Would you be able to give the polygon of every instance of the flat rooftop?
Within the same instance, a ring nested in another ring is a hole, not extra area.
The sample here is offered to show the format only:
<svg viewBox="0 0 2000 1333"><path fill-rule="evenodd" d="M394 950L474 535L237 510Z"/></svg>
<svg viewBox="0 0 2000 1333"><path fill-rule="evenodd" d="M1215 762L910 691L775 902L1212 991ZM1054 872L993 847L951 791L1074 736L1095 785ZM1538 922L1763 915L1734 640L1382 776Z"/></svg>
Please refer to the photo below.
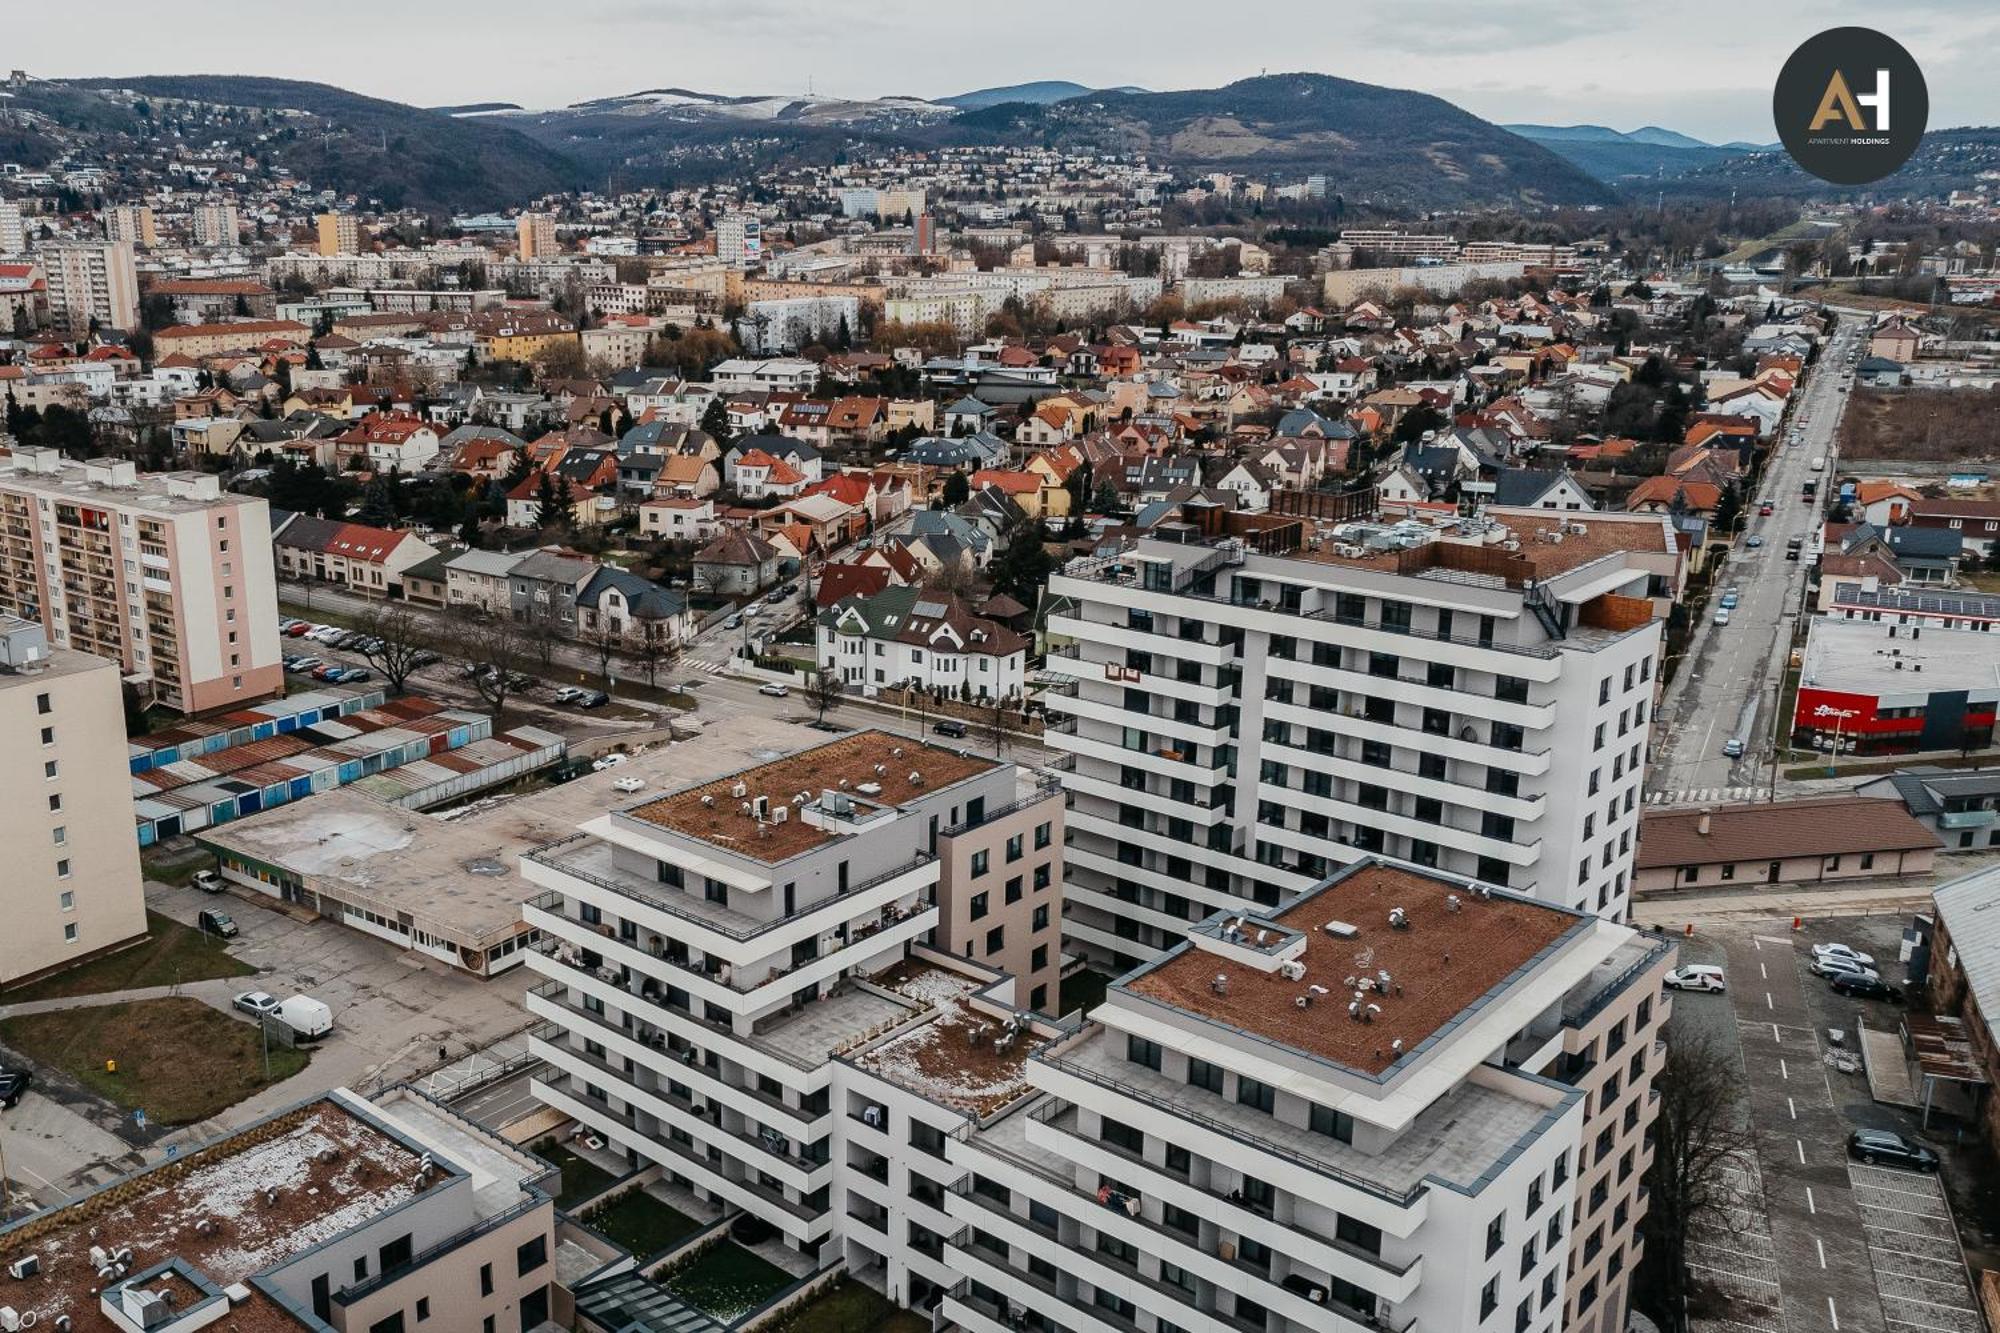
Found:
<svg viewBox="0 0 2000 1333"><path fill-rule="evenodd" d="M2000 644L1991 633L1965 629L1901 626L1878 622L1818 616L1811 623L1801 678L1803 686L1884 697L1926 695L1939 691L2000 689Z"/></svg>
<svg viewBox="0 0 2000 1333"><path fill-rule="evenodd" d="M760 821L742 807L764 796L770 808L792 805L802 792L815 801L825 791L842 791L860 807L896 808L931 792L995 768L997 762L875 730L859 732L640 803L626 811L629 816L752 860L774 864L832 841L838 836L802 819L796 806L783 823Z"/></svg>
<svg viewBox="0 0 2000 1333"><path fill-rule="evenodd" d="M1306 970L1298 981L1250 966L1251 948L1237 956L1189 945L1117 986L1187 1013L1373 1076L1396 1063L1395 1040L1410 1054L1586 920L1574 914L1500 891L1481 898L1464 882L1370 860L1359 862L1273 917L1245 916L1246 935L1273 926L1299 931L1305 945L1295 958ZM1372 979L1360 1003L1380 1007L1371 1022L1358 1021L1347 1012L1356 984ZM1306 1010L1295 1003L1313 984L1327 988ZM1341 937L1324 929L1329 922L1344 922L1352 933ZM1402 909L1405 926L1390 925L1391 909ZM1382 972L1389 975L1388 990L1378 985Z"/></svg>
<svg viewBox="0 0 2000 1333"><path fill-rule="evenodd" d="M422 814L389 805L353 788L339 788L201 832L203 841L292 873L316 891L387 914L402 912L475 941L506 937L520 929L520 903L534 893L518 869L524 851L573 835L577 826L632 798L613 789L613 781L635 777L658 787L710 777L777 756L802 734L798 725L746 716L695 739L656 747L612 770L588 773L567 783L443 815Z"/></svg>
<svg viewBox="0 0 2000 1333"><path fill-rule="evenodd" d="M1298 552L1299 558L1421 577L1446 577L1489 573L1496 584L1518 589L1529 579L1548 580L1619 552L1671 556L1676 552L1669 525L1660 516L1496 509L1489 512L1488 541L1454 540L1459 523L1444 525L1435 540L1413 547L1353 557L1341 555L1330 537L1317 549ZM1507 550L1504 541L1518 541L1518 549ZM1507 529L1498 533L1490 524Z"/></svg>
<svg viewBox="0 0 2000 1333"><path fill-rule="evenodd" d="M907 959L874 981L919 1003L936 1007L932 1020L881 1041L853 1057L854 1065L942 1106L983 1118L1020 1095L1027 1088L1026 1061L1041 1042L1024 1026L1008 1041L1003 1021L971 1007L965 1000L981 986L977 980L921 960Z"/></svg>
<svg viewBox="0 0 2000 1333"><path fill-rule="evenodd" d="M0 1262L37 1254L42 1270L32 1277L7 1283L5 1303L50 1329L56 1316L68 1316L76 1333L123 1333L102 1313L96 1292L104 1285L89 1254L93 1246L132 1251L131 1271L137 1273L175 1257L224 1287L248 1280L407 1202L451 1177L419 1175L420 1153L330 1096L288 1111L249 1129L105 1187L70 1204L29 1217L0 1233ZM298 1327L292 1317L259 1293L224 1317L243 1333ZM278 1190L275 1202L266 1202L267 1189Z"/></svg>
<svg viewBox="0 0 2000 1333"><path fill-rule="evenodd" d="M33 462L25 453L17 453L10 459L0 456L0 484L31 490L51 497L147 510L168 516L222 507L238 507L261 503L259 498L223 490L212 496L199 493L217 482L212 474L188 472L137 472L130 484L113 484L106 480L107 473L97 466L105 460L78 461L65 458L55 471L35 471Z"/></svg>

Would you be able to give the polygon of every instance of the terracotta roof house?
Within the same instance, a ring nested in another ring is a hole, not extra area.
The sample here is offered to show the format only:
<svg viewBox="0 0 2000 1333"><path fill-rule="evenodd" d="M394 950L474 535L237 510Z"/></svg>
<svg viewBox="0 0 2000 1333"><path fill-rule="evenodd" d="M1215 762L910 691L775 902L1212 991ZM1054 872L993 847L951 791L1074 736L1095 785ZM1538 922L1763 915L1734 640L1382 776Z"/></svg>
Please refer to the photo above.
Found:
<svg viewBox="0 0 2000 1333"><path fill-rule="evenodd" d="M1901 800L1838 796L1696 809L1657 810L1643 813L1635 864L1635 892L1642 895L1680 889L1782 885L1929 875L1940 845L1937 835L1910 815Z"/></svg>

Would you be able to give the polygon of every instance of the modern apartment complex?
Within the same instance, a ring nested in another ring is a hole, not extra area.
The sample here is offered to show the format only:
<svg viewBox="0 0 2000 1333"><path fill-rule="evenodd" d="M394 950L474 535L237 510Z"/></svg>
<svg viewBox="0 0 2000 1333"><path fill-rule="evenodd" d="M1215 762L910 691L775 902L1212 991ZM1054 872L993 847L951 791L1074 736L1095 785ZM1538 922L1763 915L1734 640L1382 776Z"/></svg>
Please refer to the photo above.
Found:
<svg viewBox="0 0 2000 1333"><path fill-rule="evenodd" d="M761 262L763 257L761 222L754 214L731 212L718 219L715 229L716 256L720 262L738 268L750 268Z"/></svg>
<svg viewBox="0 0 2000 1333"><path fill-rule="evenodd" d="M11 200L0 199L0 255L17 255L27 252L26 230L19 204Z"/></svg>
<svg viewBox="0 0 2000 1333"><path fill-rule="evenodd" d="M554 215L546 213L523 212L517 220L517 256L523 260L545 259L560 254Z"/></svg>
<svg viewBox="0 0 2000 1333"><path fill-rule="evenodd" d="M112 205L104 214L107 238L115 242L123 242L138 248L152 248L158 245L156 219L152 206L140 204Z"/></svg>
<svg viewBox="0 0 2000 1333"><path fill-rule="evenodd" d="M82 334L94 324L126 331L139 326L139 291L132 245L127 241L59 240L40 244L34 252L46 275L51 320L71 333Z"/></svg>
<svg viewBox="0 0 2000 1333"><path fill-rule="evenodd" d="M1258 1329L1271 1333L1425 1329L1595 1333L1624 1329L1630 1277L1640 1257L1654 1080L1669 1003L1660 986L1674 947L1610 922L1509 892L1371 859L1353 865L1272 915L1215 913L1163 958L1118 981L1081 1030L1040 1046L1023 1063L1031 1095L945 1146L946 1207L955 1225L945 1258L962 1277L941 1312L970 1333L1127 1333L1131 1330Z"/></svg>
<svg viewBox="0 0 2000 1333"><path fill-rule="evenodd" d="M1067 941L1070 948L1125 969L1175 945L1191 922L1248 904L1269 909L1361 856L1379 854L1520 890L1549 903L1621 920L1626 914L1660 631L1649 593L1673 541L1665 524L1587 523L1522 510L1503 525L1475 519L1455 539L1374 550L1290 516L1216 516L1205 532L1184 524L1107 556L1073 562L1050 582L1053 668L1069 676L1044 742L1064 755L1071 795ZM1392 530L1367 540L1404 541Z"/></svg>
<svg viewBox="0 0 2000 1333"><path fill-rule="evenodd" d="M567 1294L557 1283L557 1226L552 1198L540 1188L554 1168L400 1086L370 1102L342 1088L251 1123L221 1139L193 1144L155 1164L0 1230L0 1250L14 1275L7 1286L8 1321L92 1333L189 1333L196 1329L362 1333L421 1328L447 1333L513 1333L545 1326Z"/></svg>
<svg viewBox="0 0 2000 1333"><path fill-rule="evenodd" d="M550 1066L535 1092L641 1165L656 1163L704 1197L763 1216L798 1250L824 1265L842 1257L886 1290L933 1299L956 1280L944 1261L945 1187L933 1179L918 1210L923 1238L912 1270L900 1198L912 1187L886 1159L917 1156L941 1169L945 1138L1019 1091L1018 1066L1031 1047L1059 1031L1033 1008L1055 1009L1060 947L1063 796L1051 787L1026 783L1012 766L870 730L748 767L725 767L733 749L727 730L710 733L686 761L709 776L586 823L576 836L522 857L523 876L545 891L525 906L524 921L544 937L528 963L548 979L527 994L529 1012L546 1021L530 1045ZM894 1145L884 1140L892 1100L912 1111L924 1129ZM1023 978L1009 977L988 964L1026 958Z"/></svg>
<svg viewBox="0 0 2000 1333"><path fill-rule="evenodd" d="M191 221L192 238L198 247L223 247L236 245L239 238L239 216L236 204L230 200L204 200L193 207Z"/></svg>
<svg viewBox="0 0 2000 1333"><path fill-rule="evenodd" d="M0 473L0 610L43 625L54 644L110 659L157 701L187 713L201 713L270 697L283 689L268 507L262 499L223 492L215 475L193 473L139 474L130 461L69 462L53 449L22 449Z"/></svg>
<svg viewBox="0 0 2000 1333"><path fill-rule="evenodd" d="M11 986L145 935L146 920L137 843L129 834L132 809L118 670L112 661L67 649L51 650L43 627L11 616L0 616L0 792L0 837L9 851L8 928L0 945L0 987Z"/></svg>

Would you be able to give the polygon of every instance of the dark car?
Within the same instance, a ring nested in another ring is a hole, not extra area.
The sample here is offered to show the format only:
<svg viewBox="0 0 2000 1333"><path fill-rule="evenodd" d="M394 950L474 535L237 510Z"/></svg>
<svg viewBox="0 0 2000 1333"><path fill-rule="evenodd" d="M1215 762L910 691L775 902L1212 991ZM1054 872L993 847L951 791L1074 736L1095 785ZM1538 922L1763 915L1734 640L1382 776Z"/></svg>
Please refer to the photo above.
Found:
<svg viewBox="0 0 2000 1333"><path fill-rule="evenodd" d="M602 690L593 690L575 700L576 706L586 708L594 708L604 706L610 702L610 696Z"/></svg>
<svg viewBox="0 0 2000 1333"><path fill-rule="evenodd" d="M1851 1132L1848 1141L1848 1156L1865 1164L1894 1166L1933 1174L1939 1169L1940 1159L1934 1151L1907 1139L1899 1133L1883 1130L1861 1129Z"/></svg>
<svg viewBox="0 0 2000 1333"><path fill-rule="evenodd" d="M1901 1004L1905 996L1900 988L1876 977L1835 973L1830 979L1831 988L1835 993L1844 996L1885 1001Z"/></svg>
<svg viewBox="0 0 2000 1333"><path fill-rule="evenodd" d="M13 1110L32 1083L32 1072L28 1070L0 1070L0 1107Z"/></svg>
<svg viewBox="0 0 2000 1333"><path fill-rule="evenodd" d="M934 724L932 730L936 734L952 738L964 738L967 734L967 727L964 722L955 720L947 720Z"/></svg>
<svg viewBox="0 0 2000 1333"><path fill-rule="evenodd" d="M235 937L241 932L229 913L214 909L203 909L198 915L198 926L204 932L227 938Z"/></svg>

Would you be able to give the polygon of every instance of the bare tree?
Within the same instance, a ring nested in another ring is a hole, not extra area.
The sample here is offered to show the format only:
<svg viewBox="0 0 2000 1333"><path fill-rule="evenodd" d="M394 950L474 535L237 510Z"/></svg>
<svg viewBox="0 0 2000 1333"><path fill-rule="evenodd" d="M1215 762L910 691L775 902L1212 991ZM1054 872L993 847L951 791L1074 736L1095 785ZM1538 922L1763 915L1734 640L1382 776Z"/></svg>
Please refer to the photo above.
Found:
<svg viewBox="0 0 2000 1333"><path fill-rule="evenodd" d="M367 638L360 655L380 672L394 694L403 695L409 677L419 668L423 654L430 650L431 637L428 626L405 606L383 603L373 608L360 627Z"/></svg>
<svg viewBox="0 0 2000 1333"><path fill-rule="evenodd" d="M636 647L634 660L644 675L649 688L656 687L659 672L673 663L681 654L682 648L665 627L657 622L648 622Z"/></svg>
<svg viewBox="0 0 2000 1333"><path fill-rule="evenodd" d="M612 629L609 621L600 617L596 633L591 637L589 645L597 660L599 676L608 683L610 679L610 665L623 643L622 636Z"/></svg>
<svg viewBox="0 0 2000 1333"><path fill-rule="evenodd" d="M1634 1293L1643 1293L1648 1313L1667 1329L1682 1329L1693 1289L1687 1270L1687 1244L1705 1232L1727 1235L1729 1212L1742 1204L1741 1165L1755 1150L1743 1103L1743 1073L1738 1063L1712 1034L1680 1025L1669 1025L1666 1057L1655 1079L1660 1101L1653 1127L1657 1152L1645 1179L1650 1192L1646 1226L1647 1243Z"/></svg>
<svg viewBox="0 0 2000 1333"><path fill-rule="evenodd" d="M519 624L523 644L545 672L551 667L557 644L565 637L553 595L547 599L531 598L524 611L524 618Z"/></svg>
<svg viewBox="0 0 2000 1333"><path fill-rule="evenodd" d="M510 676L519 671L527 656L527 645L522 626L506 617L469 612L454 620L449 639L449 656L464 667L480 697L495 713L501 712L513 688Z"/></svg>
<svg viewBox="0 0 2000 1333"><path fill-rule="evenodd" d="M843 700L844 691L838 670L830 665L822 665L813 670L807 678L802 694L808 703L816 709L819 721L823 723L828 712L837 709Z"/></svg>

